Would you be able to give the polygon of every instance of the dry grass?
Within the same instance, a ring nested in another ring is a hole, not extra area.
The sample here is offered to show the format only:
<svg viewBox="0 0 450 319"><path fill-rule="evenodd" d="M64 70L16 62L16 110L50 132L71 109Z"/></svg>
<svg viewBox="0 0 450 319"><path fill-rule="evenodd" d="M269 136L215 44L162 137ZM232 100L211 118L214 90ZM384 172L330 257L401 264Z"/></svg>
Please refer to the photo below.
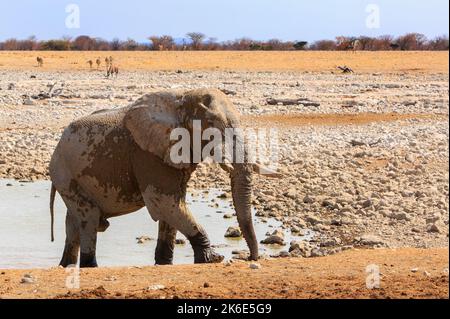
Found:
<svg viewBox="0 0 450 319"><path fill-rule="evenodd" d="M260 126L264 127L268 126L287 127L305 126L334 125L362 125L377 122L389 122L416 119L432 119L438 121L448 121L448 116L444 114L411 114L389 113L373 113L339 114L332 113L330 114L309 114L269 115L247 116L243 118L243 123L250 123L254 126Z"/></svg>
<svg viewBox="0 0 450 319"><path fill-rule="evenodd" d="M111 55L123 70L218 70L279 71L333 71L337 65L346 65L358 72L413 72L448 73L449 63L449 52L443 52L306 52L248 52L244 51L156 52L23 52L1 51L0 56L0 69L37 69L36 56L43 56L45 63L42 70L89 70L87 61L101 57L104 68L104 58Z"/></svg>

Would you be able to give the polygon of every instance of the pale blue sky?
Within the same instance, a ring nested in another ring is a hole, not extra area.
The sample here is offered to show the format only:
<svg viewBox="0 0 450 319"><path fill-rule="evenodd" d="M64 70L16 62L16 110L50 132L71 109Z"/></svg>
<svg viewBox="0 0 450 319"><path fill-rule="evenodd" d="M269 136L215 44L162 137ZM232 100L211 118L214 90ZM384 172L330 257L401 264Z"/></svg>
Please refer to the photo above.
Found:
<svg viewBox="0 0 450 319"><path fill-rule="evenodd" d="M64 35L76 36L81 34L111 39L115 37L122 39L130 37L140 42L145 42L148 36L167 34L177 37L184 37L188 31L200 31L221 41L247 36L259 40L278 38L285 40L307 40L332 39L338 35L368 35L373 36L387 34L399 35L409 32L419 32L431 37L448 33L449 23L449 0L217 0L128 0L124 1L104 0L15 0L11 1L1 0L0 5L0 41L11 37L22 38L35 35L40 39L59 38ZM80 7L80 29L68 29L65 24L66 16L65 7L72 2ZM377 4L380 9L380 29L370 29L366 27L366 8L367 4Z"/></svg>

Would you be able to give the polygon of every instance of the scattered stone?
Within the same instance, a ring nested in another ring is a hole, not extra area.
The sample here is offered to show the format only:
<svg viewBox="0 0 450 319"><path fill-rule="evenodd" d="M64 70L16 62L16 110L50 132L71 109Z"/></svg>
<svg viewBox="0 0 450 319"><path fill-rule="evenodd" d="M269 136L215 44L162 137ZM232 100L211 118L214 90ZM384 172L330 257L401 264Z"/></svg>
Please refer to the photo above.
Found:
<svg viewBox="0 0 450 319"><path fill-rule="evenodd" d="M136 238L138 244L142 244L147 242L153 240L151 237L147 236L141 236Z"/></svg>
<svg viewBox="0 0 450 319"><path fill-rule="evenodd" d="M35 283L35 281L34 277L30 274L25 274L21 279L21 281L20 282L24 284L31 284Z"/></svg>
<svg viewBox="0 0 450 319"><path fill-rule="evenodd" d="M363 246L378 246L376 245L384 246L385 244L385 242L379 237L375 235L367 234L360 237L358 237L354 240L358 243Z"/></svg>
<svg viewBox="0 0 450 319"><path fill-rule="evenodd" d="M441 231L439 227L435 224L428 224L426 227L427 232L432 233L440 233Z"/></svg>
<svg viewBox="0 0 450 319"><path fill-rule="evenodd" d="M117 278L114 276L109 276L104 279L106 281L117 281Z"/></svg>
<svg viewBox="0 0 450 319"><path fill-rule="evenodd" d="M262 267L259 263L250 263L249 268L254 270L259 269L263 268Z"/></svg>
<svg viewBox="0 0 450 319"><path fill-rule="evenodd" d="M156 284L154 285L152 285L147 288L147 291L155 291L165 289L165 286L164 285Z"/></svg>
<svg viewBox="0 0 450 319"><path fill-rule="evenodd" d="M275 230L275 231L260 242L263 244L268 244L285 245L284 238L284 234L282 230Z"/></svg>
<svg viewBox="0 0 450 319"><path fill-rule="evenodd" d="M282 258L290 257L290 253L287 251L282 251L277 255Z"/></svg>
<svg viewBox="0 0 450 319"><path fill-rule="evenodd" d="M315 201L314 197L307 195L303 198L303 202L306 204L310 204L315 202Z"/></svg>
<svg viewBox="0 0 450 319"><path fill-rule="evenodd" d="M242 233L239 227L232 227L232 226L228 228L224 236L224 237L231 238L237 238L242 236Z"/></svg>
<svg viewBox="0 0 450 319"><path fill-rule="evenodd" d="M186 244L186 240L184 239L178 238L175 240L175 244L178 245L184 245Z"/></svg>
<svg viewBox="0 0 450 319"><path fill-rule="evenodd" d="M28 98L27 98L23 101L23 105L30 106L31 106L35 105L35 103L32 99Z"/></svg>
<svg viewBox="0 0 450 319"><path fill-rule="evenodd" d="M306 257L311 257L311 252L314 247L308 242L306 241L295 241L295 240L290 243L290 246L289 251L291 256L295 257L295 256L308 258Z"/></svg>

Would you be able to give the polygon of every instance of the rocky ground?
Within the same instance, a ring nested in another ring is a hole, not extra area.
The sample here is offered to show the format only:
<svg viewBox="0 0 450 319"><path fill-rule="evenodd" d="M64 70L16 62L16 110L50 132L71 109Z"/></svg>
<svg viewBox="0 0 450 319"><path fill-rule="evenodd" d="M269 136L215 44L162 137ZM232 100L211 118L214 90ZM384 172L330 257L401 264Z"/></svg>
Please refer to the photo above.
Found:
<svg viewBox="0 0 450 319"><path fill-rule="evenodd" d="M273 234L272 239L280 241L287 228L300 234L307 229L314 229L315 235L311 242L285 243L286 249L282 256L321 256L353 247L448 247L448 164L449 141L448 118L448 73L413 73L399 72L390 74L370 73L345 75L327 72L166 71L141 72L137 71L122 72L117 80L105 79L101 72L66 72L10 71L2 70L0 76L0 177L32 180L48 178L47 168L49 159L63 128L73 119L100 109L125 106L146 92L170 88L185 89L204 87L216 87L224 90L244 116L243 120L245 127L276 128L278 132L280 153L278 168L283 175L281 179L255 178L254 204L258 218L276 218L283 222L284 228ZM204 165L196 173L191 183L191 192L216 186L229 192L227 176L215 166ZM267 104L268 98L292 98L303 99L299 105ZM40 99L51 89L60 95L49 99Z"/></svg>

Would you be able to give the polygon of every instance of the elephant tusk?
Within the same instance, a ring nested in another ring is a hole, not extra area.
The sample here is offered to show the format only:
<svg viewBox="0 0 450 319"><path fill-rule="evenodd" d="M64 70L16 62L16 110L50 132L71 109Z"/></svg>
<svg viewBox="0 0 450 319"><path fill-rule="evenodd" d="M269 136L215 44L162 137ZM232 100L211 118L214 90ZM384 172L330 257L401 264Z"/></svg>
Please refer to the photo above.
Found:
<svg viewBox="0 0 450 319"><path fill-rule="evenodd" d="M272 170L268 168L255 163L254 165L253 163L253 169L255 173L268 177L273 178L282 178L283 176L282 174Z"/></svg>

